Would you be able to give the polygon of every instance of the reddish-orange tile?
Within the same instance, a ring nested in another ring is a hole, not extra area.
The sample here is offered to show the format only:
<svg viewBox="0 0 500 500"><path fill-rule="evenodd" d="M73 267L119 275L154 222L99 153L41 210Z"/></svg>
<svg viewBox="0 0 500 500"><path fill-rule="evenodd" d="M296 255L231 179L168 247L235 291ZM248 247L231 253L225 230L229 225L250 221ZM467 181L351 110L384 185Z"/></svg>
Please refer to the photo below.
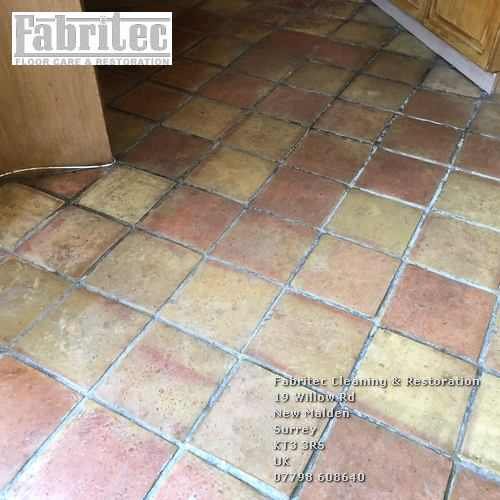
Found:
<svg viewBox="0 0 500 500"><path fill-rule="evenodd" d="M206 405L211 396L234 361L232 357L192 337L157 322L117 366L97 391L99 397L127 410L140 419L175 437L183 438Z"/></svg>
<svg viewBox="0 0 500 500"><path fill-rule="evenodd" d="M197 162L203 156L208 153L211 148L211 143L207 140L162 127L159 127L154 129L148 137L128 152L124 158L125 161L135 165L151 172L173 178L179 177Z"/></svg>
<svg viewBox="0 0 500 500"><path fill-rule="evenodd" d="M459 139L459 132L451 128L404 117L397 119L392 125L385 137L383 145L389 148L441 162L446 163L450 161L452 153Z"/></svg>
<svg viewBox="0 0 500 500"><path fill-rule="evenodd" d="M19 254L37 264L46 266L52 270L59 271L74 277L82 277L89 269L125 232L125 227L102 217L76 207L69 207L57 215L49 224L20 246L18 250Z"/></svg>
<svg viewBox="0 0 500 500"><path fill-rule="evenodd" d="M210 465L191 454L186 454L173 468L164 484L160 488L154 500L180 500L184 499L209 500L265 500L263 496L259 494L248 485L240 481L233 476Z"/></svg>
<svg viewBox="0 0 500 500"><path fill-rule="evenodd" d="M206 250L220 237L223 232L239 213L241 209L241 205L218 196L195 189L183 186L174 191L158 206L150 212L142 224L147 229L165 236L194 246Z"/></svg>
<svg viewBox="0 0 500 500"><path fill-rule="evenodd" d="M500 177L500 141L498 140L474 134L467 134L464 144L458 156L456 164L464 168L479 172L496 177Z"/></svg>
<svg viewBox="0 0 500 500"><path fill-rule="evenodd" d="M325 130L339 133L350 137L373 141L379 136L388 121L393 116L389 112L377 110L356 104L338 100L333 103L333 104L321 117L315 127Z"/></svg>
<svg viewBox="0 0 500 500"><path fill-rule="evenodd" d="M335 206L344 190L343 186L333 181L328 180L315 175L284 167L279 170L256 199L255 206L271 211L276 214L286 218L302 220L313 225L319 225Z"/></svg>
<svg viewBox="0 0 500 500"><path fill-rule="evenodd" d="M364 474L366 478L364 482L342 481L315 481L307 483L301 498L305 500L380 500L384 499L413 500L437 500L444 497L451 468L451 463L448 459L391 432L355 417L348 419L339 419L335 425L333 432L326 444L326 448L320 455L315 471L316 479L321 474L330 475L345 473L349 475Z"/></svg>
<svg viewBox="0 0 500 500"><path fill-rule="evenodd" d="M121 110L137 114L156 121L162 120L170 113L176 110L182 103L186 101L188 96L177 91L169 89L163 86L149 82L145 82L125 95L113 102L113 106Z"/></svg>
<svg viewBox="0 0 500 500"><path fill-rule="evenodd" d="M203 96L224 102L231 105L244 108L253 106L258 100L270 91L272 87L270 83L265 80L233 71L226 71L210 81L199 93Z"/></svg>
<svg viewBox="0 0 500 500"><path fill-rule="evenodd" d="M244 214L237 224L221 241L216 248L215 252L216 256L265 275L285 282L314 239L314 231L300 224L283 221L275 217L257 212L251 211Z"/></svg>
<svg viewBox="0 0 500 500"><path fill-rule="evenodd" d="M272 317L264 323L264 327L252 341L249 346L248 353L264 360L268 363L294 376L323 378L327 380L322 389L337 392L340 377L347 377L353 367L371 327L370 322L300 295L286 294L273 311Z"/></svg>
<svg viewBox="0 0 500 500"><path fill-rule="evenodd" d="M440 346L445 347L456 353L474 358L478 358L494 305L494 296L480 290L452 281L433 273L410 265L406 270L383 320L385 326L417 336Z"/></svg>
<svg viewBox="0 0 500 500"><path fill-rule="evenodd" d="M271 80L279 80L287 76L298 64L298 59L292 55L278 51L273 52L261 47L255 46L242 55L233 65L234 68L249 74L259 77Z"/></svg>
<svg viewBox="0 0 500 500"><path fill-rule="evenodd" d="M144 496L151 487L162 467L176 450L174 446L125 419L89 401L85 406L85 411L70 422L49 445L38 459L24 472L22 477L9 493L9 498L13 500L41 498L70 498L74 500L87 500L91 498L135 500Z"/></svg>
<svg viewBox="0 0 500 500"><path fill-rule="evenodd" d="M76 395L52 379L38 371L26 366L11 358L1 358L0 363L0 398L2 402L0 406L0 489L4 486L15 474L25 462L56 427L62 418L79 399Z"/></svg>
<svg viewBox="0 0 500 500"><path fill-rule="evenodd" d="M369 154L371 147L370 145L356 142L336 136L313 131L308 135L297 149L291 156L288 161L289 165L297 167L308 171L339 180L348 182L352 179L362 166Z"/></svg>
<svg viewBox="0 0 500 500"><path fill-rule="evenodd" d="M202 85L220 72L220 68L200 62L192 61L185 59L177 58L174 65L170 66L152 76L153 80L185 90L193 92L197 90Z"/></svg>
<svg viewBox="0 0 500 500"><path fill-rule="evenodd" d="M474 100L469 98L450 94L441 94L432 92L425 90L418 90L410 99L404 111L408 114L416 117L464 128L471 116L474 106Z"/></svg>
<svg viewBox="0 0 500 500"><path fill-rule="evenodd" d="M78 171L73 172L38 176L34 176L24 181L31 186L48 191L56 195L68 198L72 198L81 192L106 173L106 169L90 169L86 170Z"/></svg>
<svg viewBox="0 0 500 500"><path fill-rule="evenodd" d="M379 149L367 166L357 183L358 186L381 193L400 198L407 201L424 205L430 202L440 181L444 174L444 168L429 164L422 161L387 152Z"/></svg>
<svg viewBox="0 0 500 500"><path fill-rule="evenodd" d="M329 97L311 92L284 86L281 86L277 88L258 105L257 109L262 112L279 118L298 122L305 125L310 125L330 101Z"/></svg>
<svg viewBox="0 0 500 500"><path fill-rule="evenodd" d="M458 473L458 477L449 500L470 500L474 499L487 500L497 500L500 496L500 484L497 482L483 478L472 472L464 469Z"/></svg>
<svg viewBox="0 0 500 500"><path fill-rule="evenodd" d="M243 363L196 432L194 439L194 444L248 473L271 484L289 495L294 487L293 476L290 482L274 483L274 473L281 470L274 465L274 458L285 456L289 457L289 467L285 470L292 474L303 470L311 454L311 448L306 446L319 438L327 420L323 416L315 417L306 414L304 404L296 401L296 395L308 396L312 394L310 390L302 387L286 387L276 384L277 376L273 373L248 363ZM289 400L280 404L282 410L297 411L301 415L293 420L295 425L302 427L308 426L313 429L310 434L301 436L300 440L306 444L291 452L273 451L273 443L277 441L287 441L287 436L275 433L275 426L291 424L288 420L275 418L274 413L278 406L275 402L276 393L289 395ZM313 411L320 411L326 409L326 404L316 402L306 405Z"/></svg>
<svg viewBox="0 0 500 500"><path fill-rule="evenodd" d="M293 282L296 287L370 315L375 314L384 296L399 265L399 260L349 242L328 236L324 236L308 258L303 267Z"/></svg>
<svg viewBox="0 0 500 500"><path fill-rule="evenodd" d="M342 67L348 68L353 70L357 70L364 66L368 60L372 57L375 52L375 50L371 48L352 46L332 41L328 39L319 39L310 54L312 58Z"/></svg>

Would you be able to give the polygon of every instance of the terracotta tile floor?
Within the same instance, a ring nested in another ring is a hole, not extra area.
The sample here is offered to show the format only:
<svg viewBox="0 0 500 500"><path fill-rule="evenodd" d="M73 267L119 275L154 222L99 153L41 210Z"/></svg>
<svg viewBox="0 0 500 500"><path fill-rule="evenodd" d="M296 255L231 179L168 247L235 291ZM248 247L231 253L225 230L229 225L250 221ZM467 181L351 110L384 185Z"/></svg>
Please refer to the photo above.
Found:
<svg viewBox="0 0 500 500"><path fill-rule="evenodd" d="M174 67L98 69L111 141L118 163L114 169L19 179L0 185L0 499L238 500L294 498L336 500L490 500L500 499L500 101L485 95L369 2L362 0L150 0L140 7L174 11ZM481 385L415 385L432 376L434 381L480 379ZM301 388L285 385L292 377L326 378L323 387L305 379ZM295 394L307 397L346 395L345 400L298 402ZM298 437L283 433L291 425L305 432ZM275 416L276 409L290 412L291 418ZM130 0L122 0L121 8L137 8ZM286 481L276 481L275 474L290 473ZM289 458L288 468L274 463Z"/></svg>

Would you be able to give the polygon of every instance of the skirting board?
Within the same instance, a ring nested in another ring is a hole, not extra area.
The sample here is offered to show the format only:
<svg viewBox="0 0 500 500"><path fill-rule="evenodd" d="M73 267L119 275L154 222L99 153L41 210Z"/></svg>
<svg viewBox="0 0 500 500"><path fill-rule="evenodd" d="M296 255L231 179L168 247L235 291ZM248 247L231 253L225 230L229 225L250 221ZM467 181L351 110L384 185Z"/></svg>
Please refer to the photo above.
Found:
<svg viewBox="0 0 500 500"><path fill-rule="evenodd" d="M486 71L468 59L450 45L427 29L418 21L404 12L388 0L371 0L375 4L393 18L434 52L439 55L482 89L490 94L494 92L496 86L497 74Z"/></svg>

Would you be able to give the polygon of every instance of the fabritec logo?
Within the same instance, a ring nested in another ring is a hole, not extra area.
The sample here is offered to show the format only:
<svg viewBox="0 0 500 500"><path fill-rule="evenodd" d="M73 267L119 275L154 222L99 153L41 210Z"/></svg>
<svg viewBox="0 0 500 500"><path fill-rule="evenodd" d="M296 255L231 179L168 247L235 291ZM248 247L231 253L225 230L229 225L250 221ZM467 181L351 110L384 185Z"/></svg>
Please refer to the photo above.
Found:
<svg viewBox="0 0 500 500"><path fill-rule="evenodd" d="M172 65L172 12L12 12L12 65Z"/></svg>

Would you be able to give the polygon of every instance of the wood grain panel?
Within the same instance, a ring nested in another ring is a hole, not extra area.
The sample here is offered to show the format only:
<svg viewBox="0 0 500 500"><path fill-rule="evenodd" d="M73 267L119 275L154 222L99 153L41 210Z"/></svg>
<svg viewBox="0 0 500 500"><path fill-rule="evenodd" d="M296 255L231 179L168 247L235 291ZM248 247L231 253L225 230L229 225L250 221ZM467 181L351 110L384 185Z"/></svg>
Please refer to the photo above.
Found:
<svg viewBox="0 0 500 500"><path fill-rule="evenodd" d="M73 67L41 66L11 66L11 14L12 10L33 11L81 11L80 0L0 0L0 174L12 170L45 166L100 164L111 161L112 157L105 125L97 81L94 68L90 66Z"/></svg>
<svg viewBox="0 0 500 500"><path fill-rule="evenodd" d="M428 9L430 4L430 0L394 0L394 3L404 11L419 20L423 20L427 14Z"/></svg>
<svg viewBox="0 0 500 500"><path fill-rule="evenodd" d="M500 26L500 3L496 0L431 0L429 15L425 22L426 26L458 50L485 69L496 70L491 66L497 33Z"/></svg>

